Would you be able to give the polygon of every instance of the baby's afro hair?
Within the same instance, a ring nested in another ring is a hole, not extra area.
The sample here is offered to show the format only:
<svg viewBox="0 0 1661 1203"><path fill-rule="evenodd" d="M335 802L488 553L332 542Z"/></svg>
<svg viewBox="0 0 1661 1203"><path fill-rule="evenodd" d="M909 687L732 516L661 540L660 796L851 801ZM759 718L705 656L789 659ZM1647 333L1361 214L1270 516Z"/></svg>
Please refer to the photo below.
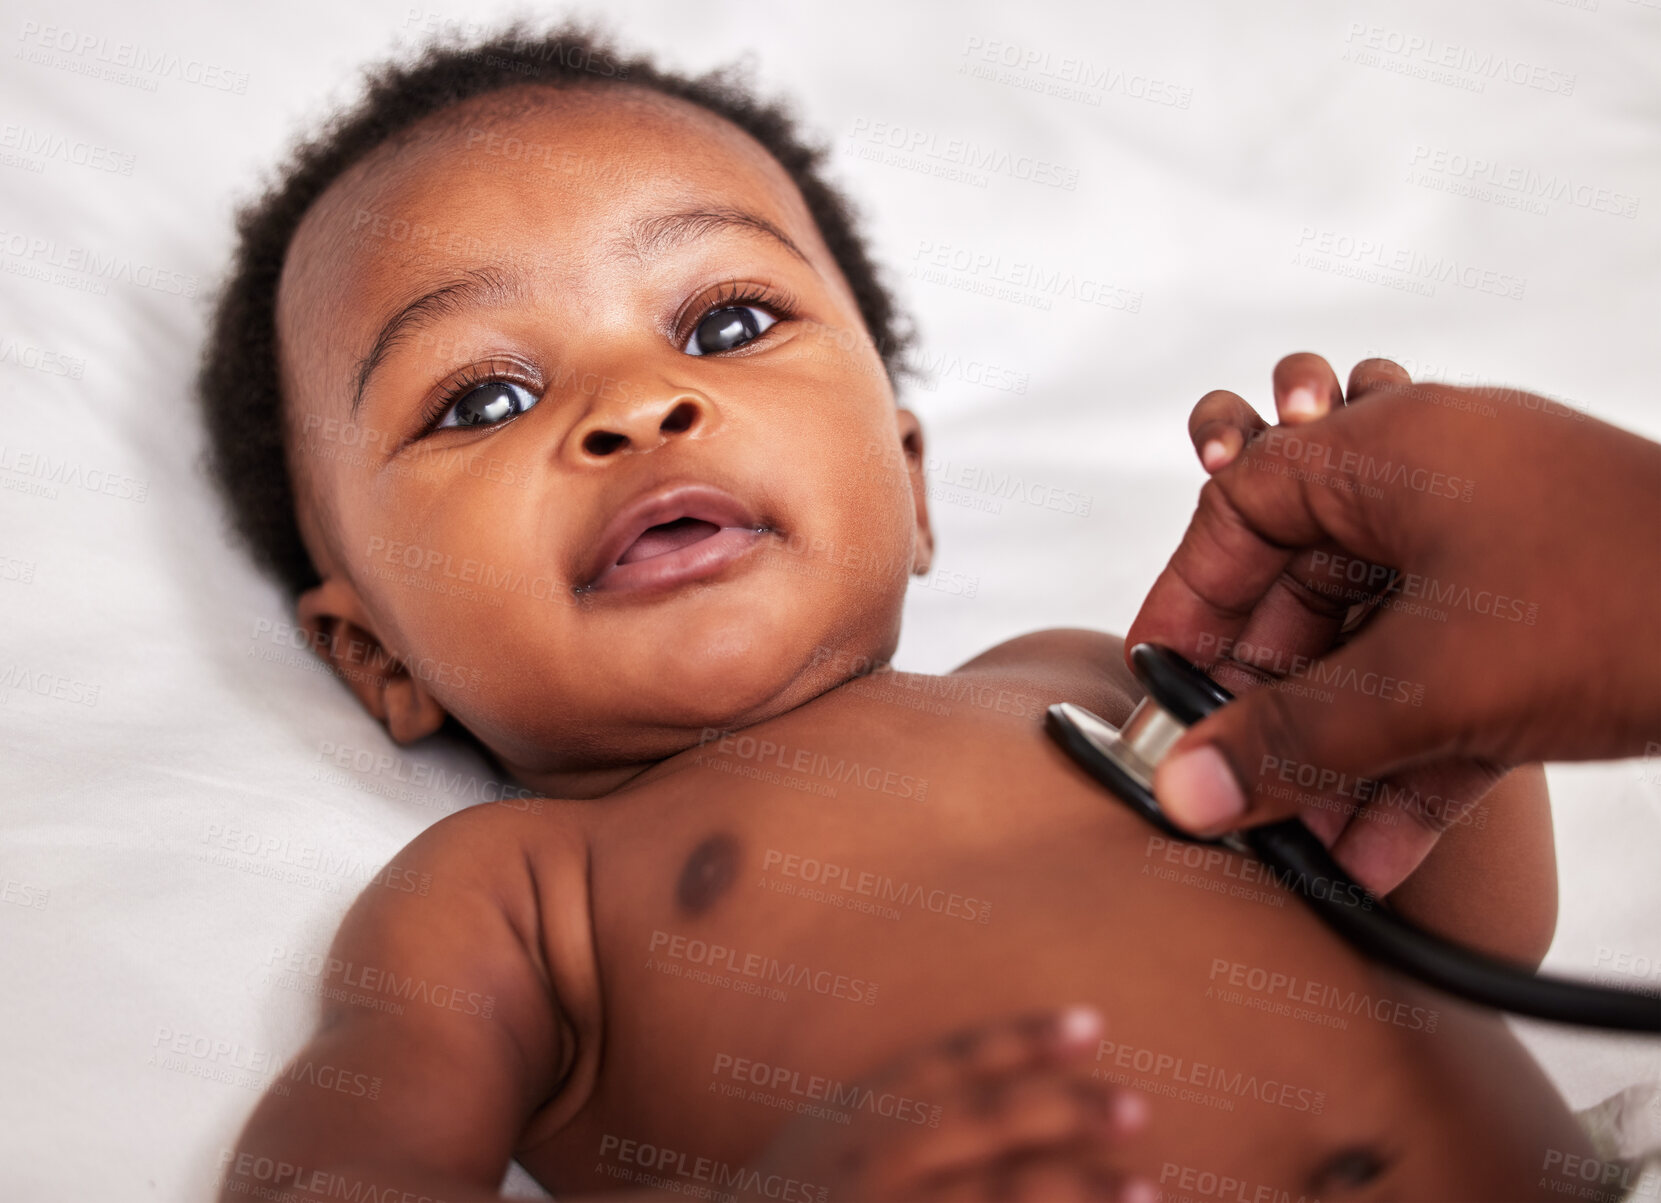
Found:
<svg viewBox="0 0 1661 1203"><path fill-rule="evenodd" d="M821 175L828 148L805 141L788 106L762 101L754 95L741 67L729 66L693 78L662 70L646 57L624 58L596 32L575 23L538 33L517 22L488 38L470 43L435 39L411 62L390 61L368 69L366 94L355 106L334 116L317 136L293 149L275 184L236 214L238 247L212 314L195 387L208 432L207 469L229 504L231 521L258 561L296 596L320 580L301 537L284 447L285 429L275 321L277 289L288 248L305 213L328 187L367 153L435 113L482 94L528 84L595 87L620 82L688 101L728 120L764 146L792 178L849 287L892 383L906 373L905 358L915 333L876 274L850 202Z"/></svg>

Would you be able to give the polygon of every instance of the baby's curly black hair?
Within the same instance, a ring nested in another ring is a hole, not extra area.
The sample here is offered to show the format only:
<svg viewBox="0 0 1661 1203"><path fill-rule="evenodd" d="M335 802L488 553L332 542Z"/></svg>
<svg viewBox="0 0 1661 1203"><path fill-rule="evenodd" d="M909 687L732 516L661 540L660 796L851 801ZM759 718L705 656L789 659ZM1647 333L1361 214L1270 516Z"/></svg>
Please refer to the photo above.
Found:
<svg viewBox="0 0 1661 1203"><path fill-rule="evenodd" d="M259 563L297 596L320 579L302 540L284 448L285 430L275 321L278 284L288 249L304 215L329 185L374 149L431 115L473 97L529 83L565 87L628 84L690 102L730 121L764 146L791 177L858 303L863 321L891 381L898 384L914 334L869 259L853 205L820 174L828 148L805 141L788 106L755 97L741 67L727 66L693 78L662 70L646 57L624 57L597 32L576 22L537 33L518 21L485 39L469 42L431 41L412 62L390 61L368 69L366 94L354 107L333 117L317 136L293 149L274 186L237 213L238 248L214 307L195 385L209 435L205 466L229 504L232 523Z"/></svg>

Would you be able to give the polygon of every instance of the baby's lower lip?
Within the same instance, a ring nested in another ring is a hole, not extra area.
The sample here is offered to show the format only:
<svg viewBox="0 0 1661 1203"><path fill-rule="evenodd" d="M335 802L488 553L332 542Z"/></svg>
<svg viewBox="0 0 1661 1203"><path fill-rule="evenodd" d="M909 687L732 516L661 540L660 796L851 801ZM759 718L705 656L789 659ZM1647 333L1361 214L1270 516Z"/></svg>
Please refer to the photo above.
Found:
<svg viewBox="0 0 1661 1203"><path fill-rule="evenodd" d="M586 591L593 593L640 592L664 589L716 575L733 562L747 555L759 542L773 533L769 528L722 527L707 537L663 554L614 565L599 576Z"/></svg>

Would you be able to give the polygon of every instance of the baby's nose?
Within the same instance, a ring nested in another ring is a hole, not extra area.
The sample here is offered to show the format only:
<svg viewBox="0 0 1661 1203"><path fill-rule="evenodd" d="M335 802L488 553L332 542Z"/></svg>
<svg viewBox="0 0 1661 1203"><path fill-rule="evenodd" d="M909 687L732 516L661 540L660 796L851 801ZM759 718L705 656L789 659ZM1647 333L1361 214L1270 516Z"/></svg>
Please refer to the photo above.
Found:
<svg viewBox="0 0 1661 1203"><path fill-rule="evenodd" d="M594 412L584 422L584 428L576 432L576 444L587 457L602 458L622 451L646 450L661 444L673 436L691 432L708 422L711 407L707 400L695 392L681 391L667 395L663 399L621 407L610 407Z"/></svg>

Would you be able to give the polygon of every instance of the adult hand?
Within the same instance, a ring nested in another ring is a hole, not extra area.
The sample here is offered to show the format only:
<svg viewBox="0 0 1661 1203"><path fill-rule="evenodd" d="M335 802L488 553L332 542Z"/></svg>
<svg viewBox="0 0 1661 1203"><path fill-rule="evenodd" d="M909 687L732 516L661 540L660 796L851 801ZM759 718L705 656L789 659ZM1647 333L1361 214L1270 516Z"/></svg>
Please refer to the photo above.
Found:
<svg viewBox="0 0 1661 1203"><path fill-rule="evenodd" d="M1661 735L1661 446L1542 397L1509 389L1416 384L1394 363L1373 359L1356 366L1345 390L1322 358L1301 353L1276 365L1273 394L1284 425L1268 428L1239 396L1209 393L1196 408L1189 428L1211 477L1179 547L1146 599L1124 643L1163 643L1205 668L1240 698L1189 731L1161 764L1154 789L1173 821L1207 835L1288 816L1300 809L1356 878L1379 893L1394 887L1424 858L1442 831L1512 764L1541 759L1595 759L1637 754ZM1276 785L1287 781L1363 805L1348 825L1309 814L1308 794ZM1413 822L1365 823L1369 808L1404 810Z"/></svg>

